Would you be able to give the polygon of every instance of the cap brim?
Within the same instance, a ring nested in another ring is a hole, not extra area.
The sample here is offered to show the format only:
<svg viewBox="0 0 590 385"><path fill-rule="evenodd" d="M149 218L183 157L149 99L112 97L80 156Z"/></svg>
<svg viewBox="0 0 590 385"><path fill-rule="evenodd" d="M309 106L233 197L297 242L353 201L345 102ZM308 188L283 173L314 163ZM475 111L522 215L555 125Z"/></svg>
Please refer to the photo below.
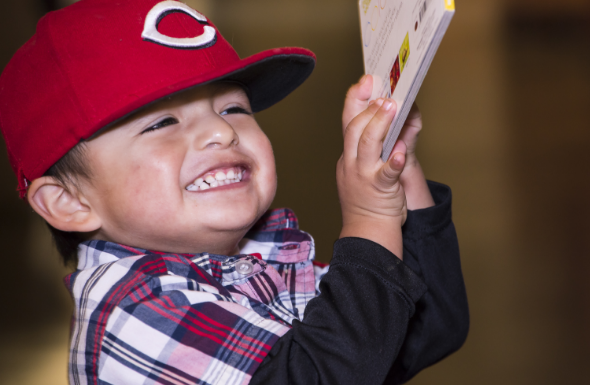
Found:
<svg viewBox="0 0 590 385"><path fill-rule="evenodd" d="M238 61L224 68L217 69L209 73L201 74L186 78L180 82L157 89L137 99L132 103L122 108L106 119L106 123L96 128L90 137L96 136L134 114L166 97L200 86L218 81L231 81L239 83L246 91L250 100L252 111L259 112L279 102L301 85L311 74L315 68L316 58L313 52L303 48L287 47L264 51Z"/></svg>
<svg viewBox="0 0 590 385"><path fill-rule="evenodd" d="M285 48L262 52L242 60L242 66L234 71L230 71L224 76L212 80L225 80L236 81L246 87L253 112L261 111L273 105L286 97L304 82L311 74L315 66L315 56L309 51L302 49ZM302 51L297 53L293 50Z"/></svg>

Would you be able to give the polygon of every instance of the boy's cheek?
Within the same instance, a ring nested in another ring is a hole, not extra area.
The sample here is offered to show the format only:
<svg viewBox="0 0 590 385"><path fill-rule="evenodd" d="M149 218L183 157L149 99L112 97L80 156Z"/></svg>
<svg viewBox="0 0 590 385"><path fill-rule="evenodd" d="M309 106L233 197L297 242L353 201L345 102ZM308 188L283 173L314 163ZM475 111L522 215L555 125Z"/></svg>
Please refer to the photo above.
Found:
<svg viewBox="0 0 590 385"><path fill-rule="evenodd" d="M240 134L242 149L251 159L254 159L257 165L256 176L258 184L260 184L262 188L266 187L271 189L273 197L276 190L277 180L275 160L273 149L270 141L260 128L247 133Z"/></svg>
<svg viewBox="0 0 590 385"><path fill-rule="evenodd" d="M122 160L120 164L112 163L102 164L101 170L96 173L91 188L91 194L96 206L108 216L114 216L116 221L122 221L126 217L133 217L139 220L150 212L151 220L163 220L166 218L155 218L154 215L163 215L165 210L155 210L171 203L172 187L178 188L178 182L174 185L169 181L163 178L168 172L167 168L161 165L157 167L149 167L149 161L145 163L127 160Z"/></svg>
<svg viewBox="0 0 590 385"><path fill-rule="evenodd" d="M262 183L267 190L270 197L269 207L276 194L278 181L276 170L275 160L272 148L269 141L268 143L268 147L265 153L266 155L264 160L265 164L265 171Z"/></svg>
<svg viewBox="0 0 590 385"><path fill-rule="evenodd" d="M269 190L268 194L269 198L264 211L268 210L273 202L276 195L278 184L276 172L273 173L273 177L268 183L268 190Z"/></svg>

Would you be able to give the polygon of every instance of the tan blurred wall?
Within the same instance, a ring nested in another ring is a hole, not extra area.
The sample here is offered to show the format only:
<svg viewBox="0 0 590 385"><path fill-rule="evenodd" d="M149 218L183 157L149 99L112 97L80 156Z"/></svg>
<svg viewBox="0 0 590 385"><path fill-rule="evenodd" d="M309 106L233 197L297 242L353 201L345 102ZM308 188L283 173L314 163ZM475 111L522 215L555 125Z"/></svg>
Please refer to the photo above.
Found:
<svg viewBox="0 0 590 385"><path fill-rule="evenodd" d="M551 13L552 12L562 13L575 12L588 12L590 9L590 2L587 0L558 0L560 1L552 0L505 0L505 6L523 11Z"/></svg>
<svg viewBox="0 0 590 385"><path fill-rule="evenodd" d="M0 325L18 325L29 322L35 322L33 317L41 317L45 320L49 319L53 322L55 314L69 309L68 300L64 300L65 294L58 279L66 270L62 268L57 255L53 250L47 232L43 224L30 208L21 201L16 193L16 179L9 165L3 140L0 138L1 145L0 152L0 238L4 251L3 267L0 271L0 287L4 293L12 293L3 299L3 303L9 308L18 309L9 316L0 317ZM0 69L4 67L12 55L34 32L37 19L44 14L44 5L32 0L23 0L16 2L0 2L0 9ZM35 284L26 284L27 280ZM63 321L63 316L57 318Z"/></svg>

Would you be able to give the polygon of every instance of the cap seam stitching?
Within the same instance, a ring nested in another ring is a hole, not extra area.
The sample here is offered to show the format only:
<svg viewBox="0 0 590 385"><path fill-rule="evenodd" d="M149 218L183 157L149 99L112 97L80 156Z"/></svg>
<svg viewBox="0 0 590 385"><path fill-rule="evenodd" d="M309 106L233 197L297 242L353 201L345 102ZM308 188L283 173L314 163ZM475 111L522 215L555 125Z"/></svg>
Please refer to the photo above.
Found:
<svg viewBox="0 0 590 385"><path fill-rule="evenodd" d="M77 115L82 118L87 124L88 122L85 115L84 117L79 111L83 110L82 106L79 102L80 96L77 91L73 86L73 81L72 83L71 77L68 71L66 71L66 66L63 66L63 61L59 60L56 54L57 50L55 47L53 33L49 27L49 20L48 22L48 32L49 42L52 47L51 55L53 59L58 65L59 70L64 76L67 80L68 86L76 98L71 98L78 107L77 111ZM68 61L72 61L71 55L67 54Z"/></svg>
<svg viewBox="0 0 590 385"><path fill-rule="evenodd" d="M50 21L48 18L46 22L48 41L50 45L51 51L50 55L52 59L57 65L58 70L63 74L68 83L68 87L75 96L75 98L70 97L70 98L78 108L76 110L77 115L82 118L84 118L80 120L88 124L87 119L79 113L82 109L82 108L78 101L79 96L76 91L72 85L71 79L68 73L63 69L62 65L62 61L59 60L56 55L56 50L54 42L54 37L50 27ZM48 159L49 155L45 154L41 161L36 162L36 166L34 168L35 172L39 170L42 164Z"/></svg>

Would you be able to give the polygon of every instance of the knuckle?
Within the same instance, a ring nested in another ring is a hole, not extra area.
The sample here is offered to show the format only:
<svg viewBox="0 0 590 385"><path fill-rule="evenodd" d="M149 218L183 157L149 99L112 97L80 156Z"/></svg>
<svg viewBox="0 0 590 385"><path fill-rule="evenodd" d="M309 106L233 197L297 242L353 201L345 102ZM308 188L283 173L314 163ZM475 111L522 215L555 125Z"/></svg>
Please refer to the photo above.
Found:
<svg viewBox="0 0 590 385"><path fill-rule="evenodd" d="M356 115L349 123L347 126L347 130L360 124L360 123L363 118L363 113L359 113L361 114Z"/></svg>
<svg viewBox="0 0 590 385"><path fill-rule="evenodd" d="M363 134L360 139L359 141L359 145L362 146L370 146L374 141L372 137L368 134Z"/></svg>
<svg viewBox="0 0 590 385"><path fill-rule="evenodd" d="M347 125L343 126L343 137L346 138L348 134L349 130L349 126L351 125Z"/></svg>
<svg viewBox="0 0 590 385"><path fill-rule="evenodd" d="M345 142L352 134L355 130L355 128L356 126L354 121L353 121L347 125L344 129L343 134Z"/></svg>
<svg viewBox="0 0 590 385"><path fill-rule="evenodd" d="M392 168L388 165L387 165L383 168L383 173L382 171L381 175L388 180L392 180L393 179L397 176L399 172Z"/></svg>
<svg viewBox="0 0 590 385"><path fill-rule="evenodd" d="M378 174L377 178L379 181L380 182L387 185L388 184L389 184L392 178L392 176L386 169L384 170Z"/></svg>
<svg viewBox="0 0 590 385"><path fill-rule="evenodd" d="M411 126L412 133L416 136L418 136L422 129L422 126L420 125L413 125L415 126Z"/></svg>
<svg viewBox="0 0 590 385"><path fill-rule="evenodd" d="M379 113L381 107L376 103L372 103L374 104L369 105L367 109L369 111L374 115L377 116L381 115Z"/></svg>

